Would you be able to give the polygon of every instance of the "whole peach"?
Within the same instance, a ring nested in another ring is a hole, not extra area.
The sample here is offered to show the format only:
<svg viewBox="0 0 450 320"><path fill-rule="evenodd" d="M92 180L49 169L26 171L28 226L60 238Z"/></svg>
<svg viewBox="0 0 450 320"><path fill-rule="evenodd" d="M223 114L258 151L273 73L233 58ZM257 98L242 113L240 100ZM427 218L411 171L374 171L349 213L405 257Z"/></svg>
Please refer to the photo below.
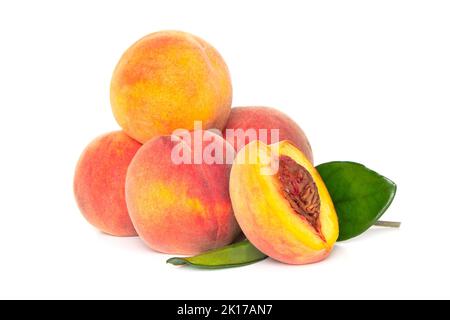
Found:
<svg viewBox="0 0 450 320"><path fill-rule="evenodd" d="M129 167L126 182L126 199L130 216L139 235L150 248L165 253L191 255L230 244L240 232L232 210L229 194L229 176L233 157L229 158L229 164L224 161L214 161L214 157L223 158L227 152L235 155L232 147L218 135L207 131L196 131L188 134L189 141L173 135L154 138L145 144L138 152Z"/></svg>
<svg viewBox="0 0 450 320"><path fill-rule="evenodd" d="M93 226L106 233L116 236L135 236L136 233L128 214L125 199L125 182L128 166L141 144L120 131L116 131L100 136L89 144L82 154L77 164L74 181L74 192L77 203L83 215Z"/></svg>
<svg viewBox="0 0 450 320"><path fill-rule="evenodd" d="M116 120L126 133L135 139L143 143L158 135L170 135L175 129L182 128L190 130L194 130L194 121L202 121L204 129L223 129L230 113L232 94L231 80L228 69L222 57L210 44L196 36L188 33L177 31L163 31L150 34L135 43L124 53L117 66L112 77L110 94L112 109Z"/></svg>
<svg viewBox="0 0 450 320"><path fill-rule="evenodd" d="M232 144L236 151L238 151L250 142L255 140L259 140L267 144L271 144L286 140L290 141L303 152L309 161L313 163L313 153L309 142L303 130L299 127L297 123L285 114L273 108L267 107L233 107L227 125L223 132L228 142ZM279 129L278 141L273 141L272 132L273 129ZM227 129L230 134L227 135ZM246 130L253 129L249 131Z"/></svg>

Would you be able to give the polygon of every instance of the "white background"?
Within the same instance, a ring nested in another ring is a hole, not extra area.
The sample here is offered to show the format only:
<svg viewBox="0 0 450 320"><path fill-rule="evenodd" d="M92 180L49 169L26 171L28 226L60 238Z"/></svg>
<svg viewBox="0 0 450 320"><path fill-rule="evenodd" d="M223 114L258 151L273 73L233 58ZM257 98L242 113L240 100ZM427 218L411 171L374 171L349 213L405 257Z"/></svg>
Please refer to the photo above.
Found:
<svg viewBox="0 0 450 320"><path fill-rule="evenodd" d="M0 136L1 142L0 175L0 298L252 298L256 299L345 298L450 298L449 211L449 183L450 31L450 3L446 1L166 1L0 1ZM355 240L339 244L326 262L308 266L288 266L269 260L248 267L216 271L198 271L164 264L167 257L150 251L137 238L119 239L101 234L87 224L77 209L72 192L72 182L75 164L85 145L98 135L118 128L109 106L109 82L114 66L125 49L143 35L163 29L179 29L199 35L214 45L224 57L231 71L234 89L234 105L264 105L276 107L293 117L309 136L317 164L333 160L351 160L361 162L398 183L398 195L384 219L402 220L401 230L373 229Z"/></svg>

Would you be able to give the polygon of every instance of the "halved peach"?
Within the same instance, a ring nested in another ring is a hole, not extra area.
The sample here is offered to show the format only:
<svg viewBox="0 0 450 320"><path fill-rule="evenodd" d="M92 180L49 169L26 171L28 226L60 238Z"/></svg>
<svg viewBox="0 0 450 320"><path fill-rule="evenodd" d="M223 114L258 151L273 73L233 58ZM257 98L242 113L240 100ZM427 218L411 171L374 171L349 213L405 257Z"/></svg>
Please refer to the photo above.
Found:
<svg viewBox="0 0 450 320"><path fill-rule="evenodd" d="M318 172L303 153L287 140L271 145L267 145L260 141L253 141L243 148L238 154L232 167L230 179L230 194L235 215L240 226L247 238L261 251L276 260L290 264L305 264L317 262L327 257L330 253L338 237L339 232L338 219L331 199L327 189Z"/></svg>

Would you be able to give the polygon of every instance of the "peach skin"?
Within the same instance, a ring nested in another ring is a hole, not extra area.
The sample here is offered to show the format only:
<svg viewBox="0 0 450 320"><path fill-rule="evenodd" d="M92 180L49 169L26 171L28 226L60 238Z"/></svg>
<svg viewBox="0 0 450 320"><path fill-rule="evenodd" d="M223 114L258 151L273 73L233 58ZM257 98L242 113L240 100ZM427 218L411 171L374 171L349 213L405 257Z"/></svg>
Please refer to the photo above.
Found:
<svg viewBox="0 0 450 320"><path fill-rule="evenodd" d="M229 176L231 165L224 163L215 163L210 159L204 157L201 150L196 148L191 142L174 135L157 137L146 143L138 152L129 167L126 182L126 199L130 216L139 235L151 249L165 253L190 255L221 247L230 243L241 233L234 216L229 196ZM210 132L199 130L188 134L189 139L199 134L201 142L207 148L213 146L215 150L212 154L219 157L228 153L234 154L232 147L220 136ZM178 157L184 154L184 162Z"/></svg>
<svg viewBox="0 0 450 320"><path fill-rule="evenodd" d="M143 143L158 135L170 135L176 129L182 128L190 130L194 130L194 121L202 121L204 129L223 129L229 116L232 98L232 87L228 68L217 50L205 41L194 35L178 31L162 31L147 35L131 46L124 54L116 67L112 77L110 95L112 110L117 121L126 133L135 139Z"/></svg>
<svg viewBox="0 0 450 320"><path fill-rule="evenodd" d="M125 182L128 166L141 144L120 131L118 131L100 136L89 144L82 154L77 164L74 181L74 192L77 203L84 217L95 227L108 234L116 236L135 236L137 235L128 214L125 199Z"/></svg>
<svg viewBox="0 0 450 320"><path fill-rule="evenodd" d="M287 140L291 141L294 145L302 151L310 162L313 162L313 155L310 144L303 130L289 117L283 113L273 108L267 107L233 107L227 125L223 132L224 136L226 136L226 129L234 129L235 134L239 133L238 129L245 131L249 129L254 129L257 135L234 135L226 137L228 142L232 144L237 152L245 145L254 140L260 140L267 144L272 144L280 141ZM269 130L267 136L260 134L260 129L264 129L268 130L275 129L279 129L279 134L278 141L272 141L272 137Z"/></svg>

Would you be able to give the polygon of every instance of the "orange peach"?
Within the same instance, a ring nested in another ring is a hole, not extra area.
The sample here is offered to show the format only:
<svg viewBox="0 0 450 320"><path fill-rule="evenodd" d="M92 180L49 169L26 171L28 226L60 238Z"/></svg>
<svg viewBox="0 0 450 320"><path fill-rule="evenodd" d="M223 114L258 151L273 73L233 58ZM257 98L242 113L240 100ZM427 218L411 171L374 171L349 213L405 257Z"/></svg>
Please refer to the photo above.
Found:
<svg viewBox="0 0 450 320"><path fill-rule="evenodd" d="M240 150L233 165L230 180L230 194L236 218L242 230L251 243L261 251L272 258L288 264L307 264L321 261L329 255L338 237L339 231L337 215L332 201L327 189L318 172L303 153L289 142L285 141L269 146L260 141L253 141Z"/></svg>
<svg viewBox="0 0 450 320"><path fill-rule="evenodd" d="M220 136L210 132L201 130L191 133L187 132L187 137L171 136L163 136L152 139L139 150L129 167L126 182L126 199L130 216L139 235L151 249L165 253L190 255L221 247L232 242L241 233L232 211L228 188L231 164L215 161L214 157L224 159L226 153L234 155L232 147Z"/></svg>
<svg viewBox="0 0 450 320"><path fill-rule="evenodd" d="M245 145L254 140L260 140L267 144L270 144L285 140L291 141L294 145L302 151L310 162L313 162L313 155L310 144L303 130L289 117L283 113L273 108L265 107L236 107L232 109L227 125L223 133L226 137L226 129L233 129L235 134L227 136L227 141L233 145L237 152ZM278 141L274 141L270 131L273 129L279 129L279 134ZM245 132L249 129L253 129L253 132ZM267 135L261 130L266 129Z"/></svg>
<svg viewBox="0 0 450 320"><path fill-rule="evenodd" d="M110 95L113 113L117 121L126 133L135 139L143 143L158 135L170 135L176 129L182 128L190 130L194 130L194 121L202 121L204 129L223 129L230 113L232 94L231 80L228 69L222 57L210 44L194 35L178 31L161 31L146 36L131 46L124 54L120 60L113 74Z"/></svg>
<svg viewBox="0 0 450 320"><path fill-rule="evenodd" d="M81 211L84 216L93 226L106 233L116 236L133 236L137 235L128 214L125 199L125 182L128 166L141 144L120 131L118 131L100 136L89 144L82 154L77 164L74 181L74 191L76 200Z"/></svg>

